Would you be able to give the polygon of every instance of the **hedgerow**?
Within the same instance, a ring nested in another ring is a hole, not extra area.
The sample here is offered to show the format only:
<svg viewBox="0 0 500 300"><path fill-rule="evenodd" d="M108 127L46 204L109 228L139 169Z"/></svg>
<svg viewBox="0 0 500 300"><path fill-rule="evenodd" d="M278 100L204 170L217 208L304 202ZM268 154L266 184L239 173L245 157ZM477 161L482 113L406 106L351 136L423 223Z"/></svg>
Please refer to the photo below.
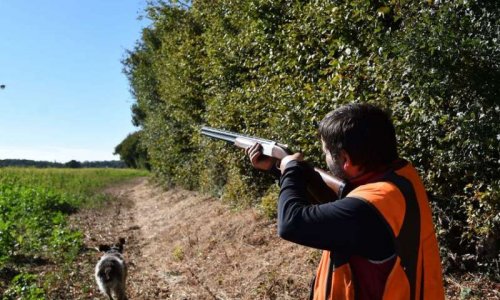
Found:
<svg viewBox="0 0 500 300"><path fill-rule="evenodd" d="M153 170L158 178L169 184L212 192L236 206L257 205L263 196L268 210L268 196L274 178L252 170L241 151L199 136L199 126L206 125L277 140L305 153L308 160L319 166L324 166L315 126L326 113L346 103L357 102L373 103L390 111L396 126L401 156L411 161L422 174L431 199L446 271L479 270L499 275L500 205L499 151L500 129L500 4L497 0L481 1L360 1L219 0L215 1L193 1L188 7L175 1L152 4L147 8L152 25L144 29L142 39L123 61L136 102L133 106L133 121L143 129L142 142L147 150Z"/></svg>

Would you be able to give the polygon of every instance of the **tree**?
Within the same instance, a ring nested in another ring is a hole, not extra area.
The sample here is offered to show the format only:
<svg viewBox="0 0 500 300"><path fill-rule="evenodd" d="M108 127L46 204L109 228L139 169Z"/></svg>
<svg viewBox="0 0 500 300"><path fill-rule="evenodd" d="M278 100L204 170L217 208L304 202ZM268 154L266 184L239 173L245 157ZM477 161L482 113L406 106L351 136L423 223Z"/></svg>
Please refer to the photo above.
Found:
<svg viewBox="0 0 500 300"><path fill-rule="evenodd" d="M148 161L148 157L147 153L145 149L141 144L141 137L142 131L138 131L128 135L120 144L116 146L114 154L118 154L123 162L130 168L144 168L149 170L150 166Z"/></svg>
<svg viewBox="0 0 500 300"><path fill-rule="evenodd" d="M80 162L75 160L72 160L66 163L65 164L66 167L71 168L81 168L82 166Z"/></svg>

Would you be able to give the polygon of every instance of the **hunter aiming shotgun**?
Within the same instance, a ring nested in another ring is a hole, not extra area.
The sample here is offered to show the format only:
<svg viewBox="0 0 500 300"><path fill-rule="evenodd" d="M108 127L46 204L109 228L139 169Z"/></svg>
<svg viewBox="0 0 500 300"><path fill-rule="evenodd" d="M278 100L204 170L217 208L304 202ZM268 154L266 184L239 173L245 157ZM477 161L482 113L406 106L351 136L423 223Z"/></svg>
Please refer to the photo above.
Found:
<svg viewBox="0 0 500 300"><path fill-rule="evenodd" d="M228 131L202 126L201 130L201 134L231 143L240 148L245 149L250 147L256 143L262 144L262 154L268 156L281 160L286 156L292 154L287 145L270 140L240 134ZM325 203L338 198L343 194L346 186L345 182L338 178L331 175L325 171L317 168L314 168L307 186L312 201L319 203ZM331 195L333 191L336 195Z"/></svg>

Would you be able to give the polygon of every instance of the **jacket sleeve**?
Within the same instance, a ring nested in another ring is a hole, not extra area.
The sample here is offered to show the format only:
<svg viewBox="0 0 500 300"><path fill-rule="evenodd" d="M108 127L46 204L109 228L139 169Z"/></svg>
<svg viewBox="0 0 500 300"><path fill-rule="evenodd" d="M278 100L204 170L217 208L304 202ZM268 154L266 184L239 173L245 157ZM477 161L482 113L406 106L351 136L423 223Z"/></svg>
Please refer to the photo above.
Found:
<svg viewBox="0 0 500 300"><path fill-rule="evenodd" d="M308 200L306 185L309 166L303 162L292 161L288 165L280 180L281 187L278 205L278 235L284 239L303 245L325 250L352 252L359 248L363 236L371 233L364 230L372 222L380 222L380 220L370 220L374 214L368 204L357 198L346 198L324 204L312 205Z"/></svg>

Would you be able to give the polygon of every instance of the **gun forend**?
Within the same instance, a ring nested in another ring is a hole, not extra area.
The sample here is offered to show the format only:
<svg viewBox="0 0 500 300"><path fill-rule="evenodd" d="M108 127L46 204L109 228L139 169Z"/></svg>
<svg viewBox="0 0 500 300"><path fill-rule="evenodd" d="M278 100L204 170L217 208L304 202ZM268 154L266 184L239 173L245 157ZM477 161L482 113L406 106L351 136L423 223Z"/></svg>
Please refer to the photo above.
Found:
<svg viewBox="0 0 500 300"><path fill-rule="evenodd" d="M212 128L204 125L201 129L201 134L217 139L226 141L232 143L236 146L245 149L257 143L261 144L263 148L263 155L269 156L280 159L292 153L288 149L287 145L278 143L274 141L250 136L228 131Z"/></svg>

